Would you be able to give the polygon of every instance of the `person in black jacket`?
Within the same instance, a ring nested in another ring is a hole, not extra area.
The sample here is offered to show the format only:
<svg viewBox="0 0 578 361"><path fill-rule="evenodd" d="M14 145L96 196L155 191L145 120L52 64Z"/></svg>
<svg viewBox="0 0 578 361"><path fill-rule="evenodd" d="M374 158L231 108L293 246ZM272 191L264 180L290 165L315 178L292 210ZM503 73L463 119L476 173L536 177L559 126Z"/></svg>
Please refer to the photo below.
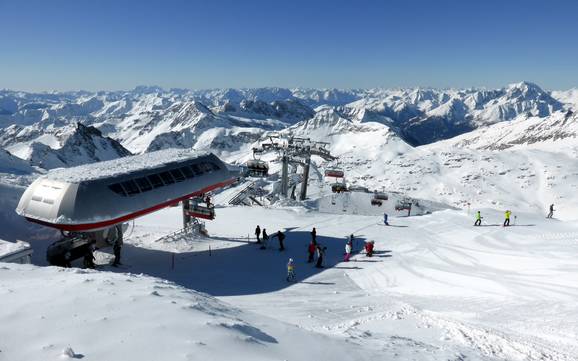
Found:
<svg viewBox="0 0 578 361"><path fill-rule="evenodd" d="M311 232L311 235L313 243L317 244L316 243L316 229L315 226Z"/></svg>
<svg viewBox="0 0 578 361"><path fill-rule="evenodd" d="M257 244L261 243L260 239L261 231L260 227L258 224L255 230L255 234L257 239Z"/></svg>
<svg viewBox="0 0 578 361"><path fill-rule="evenodd" d="M551 204L549 208L549 212L547 216L547 218L553 218L554 210L554 204Z"/></svg>
<svg viewBox="0 0 578 361"><path fill-rule="evenodd" d="M279 248L280 251L284 251L285 248L284 245L285 234L279 230L276 235L277 239L278 237L280 247Z"/></svg>
<svg viewBox="0 0 578 361"><path fill-rule="evenodd" d="M267 233L265 228L263 228L262 233L262 247L261 245L260 249L266 249L268 240L269 240L269 237Z"/></svg>
<svg viewBox="0 0 578 361"><path fill-rule="evenodd" d="M114 254L115 257L112 265L116 267L120 265L121 265L120 258L121 260L121 252L123 244L123 242L122 237L119 237L115 242L113 246L113 250Z"/></svg>

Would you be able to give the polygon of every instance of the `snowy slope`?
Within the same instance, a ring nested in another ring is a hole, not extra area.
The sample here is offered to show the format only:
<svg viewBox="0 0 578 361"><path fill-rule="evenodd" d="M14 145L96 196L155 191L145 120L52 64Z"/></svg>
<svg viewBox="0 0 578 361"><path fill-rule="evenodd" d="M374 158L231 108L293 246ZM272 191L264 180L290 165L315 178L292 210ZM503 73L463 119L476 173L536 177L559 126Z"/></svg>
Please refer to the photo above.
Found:
<svg viewBox="0 0 578 361"><path fill-rule="evenodd" d="M329 359L336 359L348 352L357 354L357 359L370 359L377 356L376 352L367 351L356 345L309 331L237 308L207 295L187 289L165 280L131 274L114 274L102 272L0 264L0 293L3 306L0 310L0 349L3 358L14 360L38 359L131 360L159 360L163 359L214 360ZM67 357L63 351L71 347L75 356Z"/></svg>
<svg viewBox="0 0 578 361"><path fill-rule="evenodd" d="M575 340L578 334L575 277L578 266L576 259L578 225L574 222L562 222L524 213L516 213L516 225L505 229L496 225L502 222L502 213L482 208L484 227L472 228L473 214L459 211L437 212L427 216L391 219L391 228L379 225L380 217L323 214L298 208L276 209L234 207L217 209L217 220L206 224L212 239L200 239L163 237L180 227L179 208L167 209L139 220L127 240L126 259L132 265L131 270L164 278L186 287L206 292L240 308L296 325L303 329L341 338L348 347L357 344L379 353L381 359L447 360L573 360L578 349ZM280 228L287 231L286 252L278 252L276 238L271 241L266 251L245 242L256 223L273 233ZM317 228L319 242L328 247L325 269L319 270L306 263L305 251L312 226ZM364 240L375 240L377 252L372 260L357 252L350 263L342 262L345 236L355 234L354 250L359 251ZM284 266L289 256L295 258L298 283L288 285L284 280ZM366 359L352 349L337 359ZM171 253L175 252L175 267L171 268ZM109 254L99 254L103 261Z"/></svg>

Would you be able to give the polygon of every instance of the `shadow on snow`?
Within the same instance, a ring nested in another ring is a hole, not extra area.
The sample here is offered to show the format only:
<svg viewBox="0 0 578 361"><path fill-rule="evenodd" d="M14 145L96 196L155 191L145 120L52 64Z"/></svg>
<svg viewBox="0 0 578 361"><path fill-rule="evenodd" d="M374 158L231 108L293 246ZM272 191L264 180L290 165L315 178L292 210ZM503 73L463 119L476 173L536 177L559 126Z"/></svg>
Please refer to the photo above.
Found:
<svg viewBox="0 0 578 361"><path fill-rule="evenodd" d="M235 247L207 250L208 245L202 244L205 250L174 254L174 270L172 267L173 253L167 251L146 249L127 245L123 248L123 260L132 265L129 269L119 271L128 271L132 273L141 273L169 280L185 287L217 296L229 296L255 294L277 291L293 284L286 281L288 258L293 258L298 282L314 285L331 285L331 282L301 282L327 269L332 268L343 261L346 239L317 235L317 243L327 247L323 268L316 268L314 263L307 263L307 248L311 238L310 233L302 231L296 232L287 231L285 242L285 251L279 251L279 244L276 238L269 239L268 249L262 250L253 242ZM355 238L353 246L354 254L363 248L365 238ZM118 271L114 267L106 267L107 271ZM352 265L353 269L360 268ZM348 268L341 264L341 268Z"/></svg>

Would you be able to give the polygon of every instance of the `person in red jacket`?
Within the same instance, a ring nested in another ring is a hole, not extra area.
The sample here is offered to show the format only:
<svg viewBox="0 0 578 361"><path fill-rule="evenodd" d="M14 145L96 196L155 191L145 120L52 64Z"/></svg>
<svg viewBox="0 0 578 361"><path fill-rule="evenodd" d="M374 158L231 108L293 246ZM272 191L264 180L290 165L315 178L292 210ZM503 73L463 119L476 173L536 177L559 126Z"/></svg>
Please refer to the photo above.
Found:
<svg viewBox="0 0 578 361"><path fill-rule="evenodd" d="M374 241L370 241L365 243L365 248L366 254L368 257L372 257L374 249Z"/></svg>
<svg viewBox="0 0 578 361"><path fill-rule="evenodd" d="M306 262L310 263L314 261L314 257L316 249L316 245L315 241L312 240L308 246L308 261Z"/></svg>

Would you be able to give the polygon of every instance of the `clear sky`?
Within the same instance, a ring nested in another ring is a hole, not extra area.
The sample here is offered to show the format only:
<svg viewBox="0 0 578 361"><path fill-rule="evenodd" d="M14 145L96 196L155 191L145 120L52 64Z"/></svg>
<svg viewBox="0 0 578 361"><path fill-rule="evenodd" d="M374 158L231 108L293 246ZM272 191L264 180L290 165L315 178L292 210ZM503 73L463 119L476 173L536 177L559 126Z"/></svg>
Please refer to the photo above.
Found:
<svg viewBox="0 0 578 361"><path fill-rule="evenodd" d="M547 89L565 89L578 86L578 0L454 0L375 1L303 0L208 0L204 1L148 0L0 0L0 87L21 90L128 89L141 84L193 88L280 86L285 87L338 87L342 88L430 86L435 87L497 87L523 80L533 81Z"/></svg>

